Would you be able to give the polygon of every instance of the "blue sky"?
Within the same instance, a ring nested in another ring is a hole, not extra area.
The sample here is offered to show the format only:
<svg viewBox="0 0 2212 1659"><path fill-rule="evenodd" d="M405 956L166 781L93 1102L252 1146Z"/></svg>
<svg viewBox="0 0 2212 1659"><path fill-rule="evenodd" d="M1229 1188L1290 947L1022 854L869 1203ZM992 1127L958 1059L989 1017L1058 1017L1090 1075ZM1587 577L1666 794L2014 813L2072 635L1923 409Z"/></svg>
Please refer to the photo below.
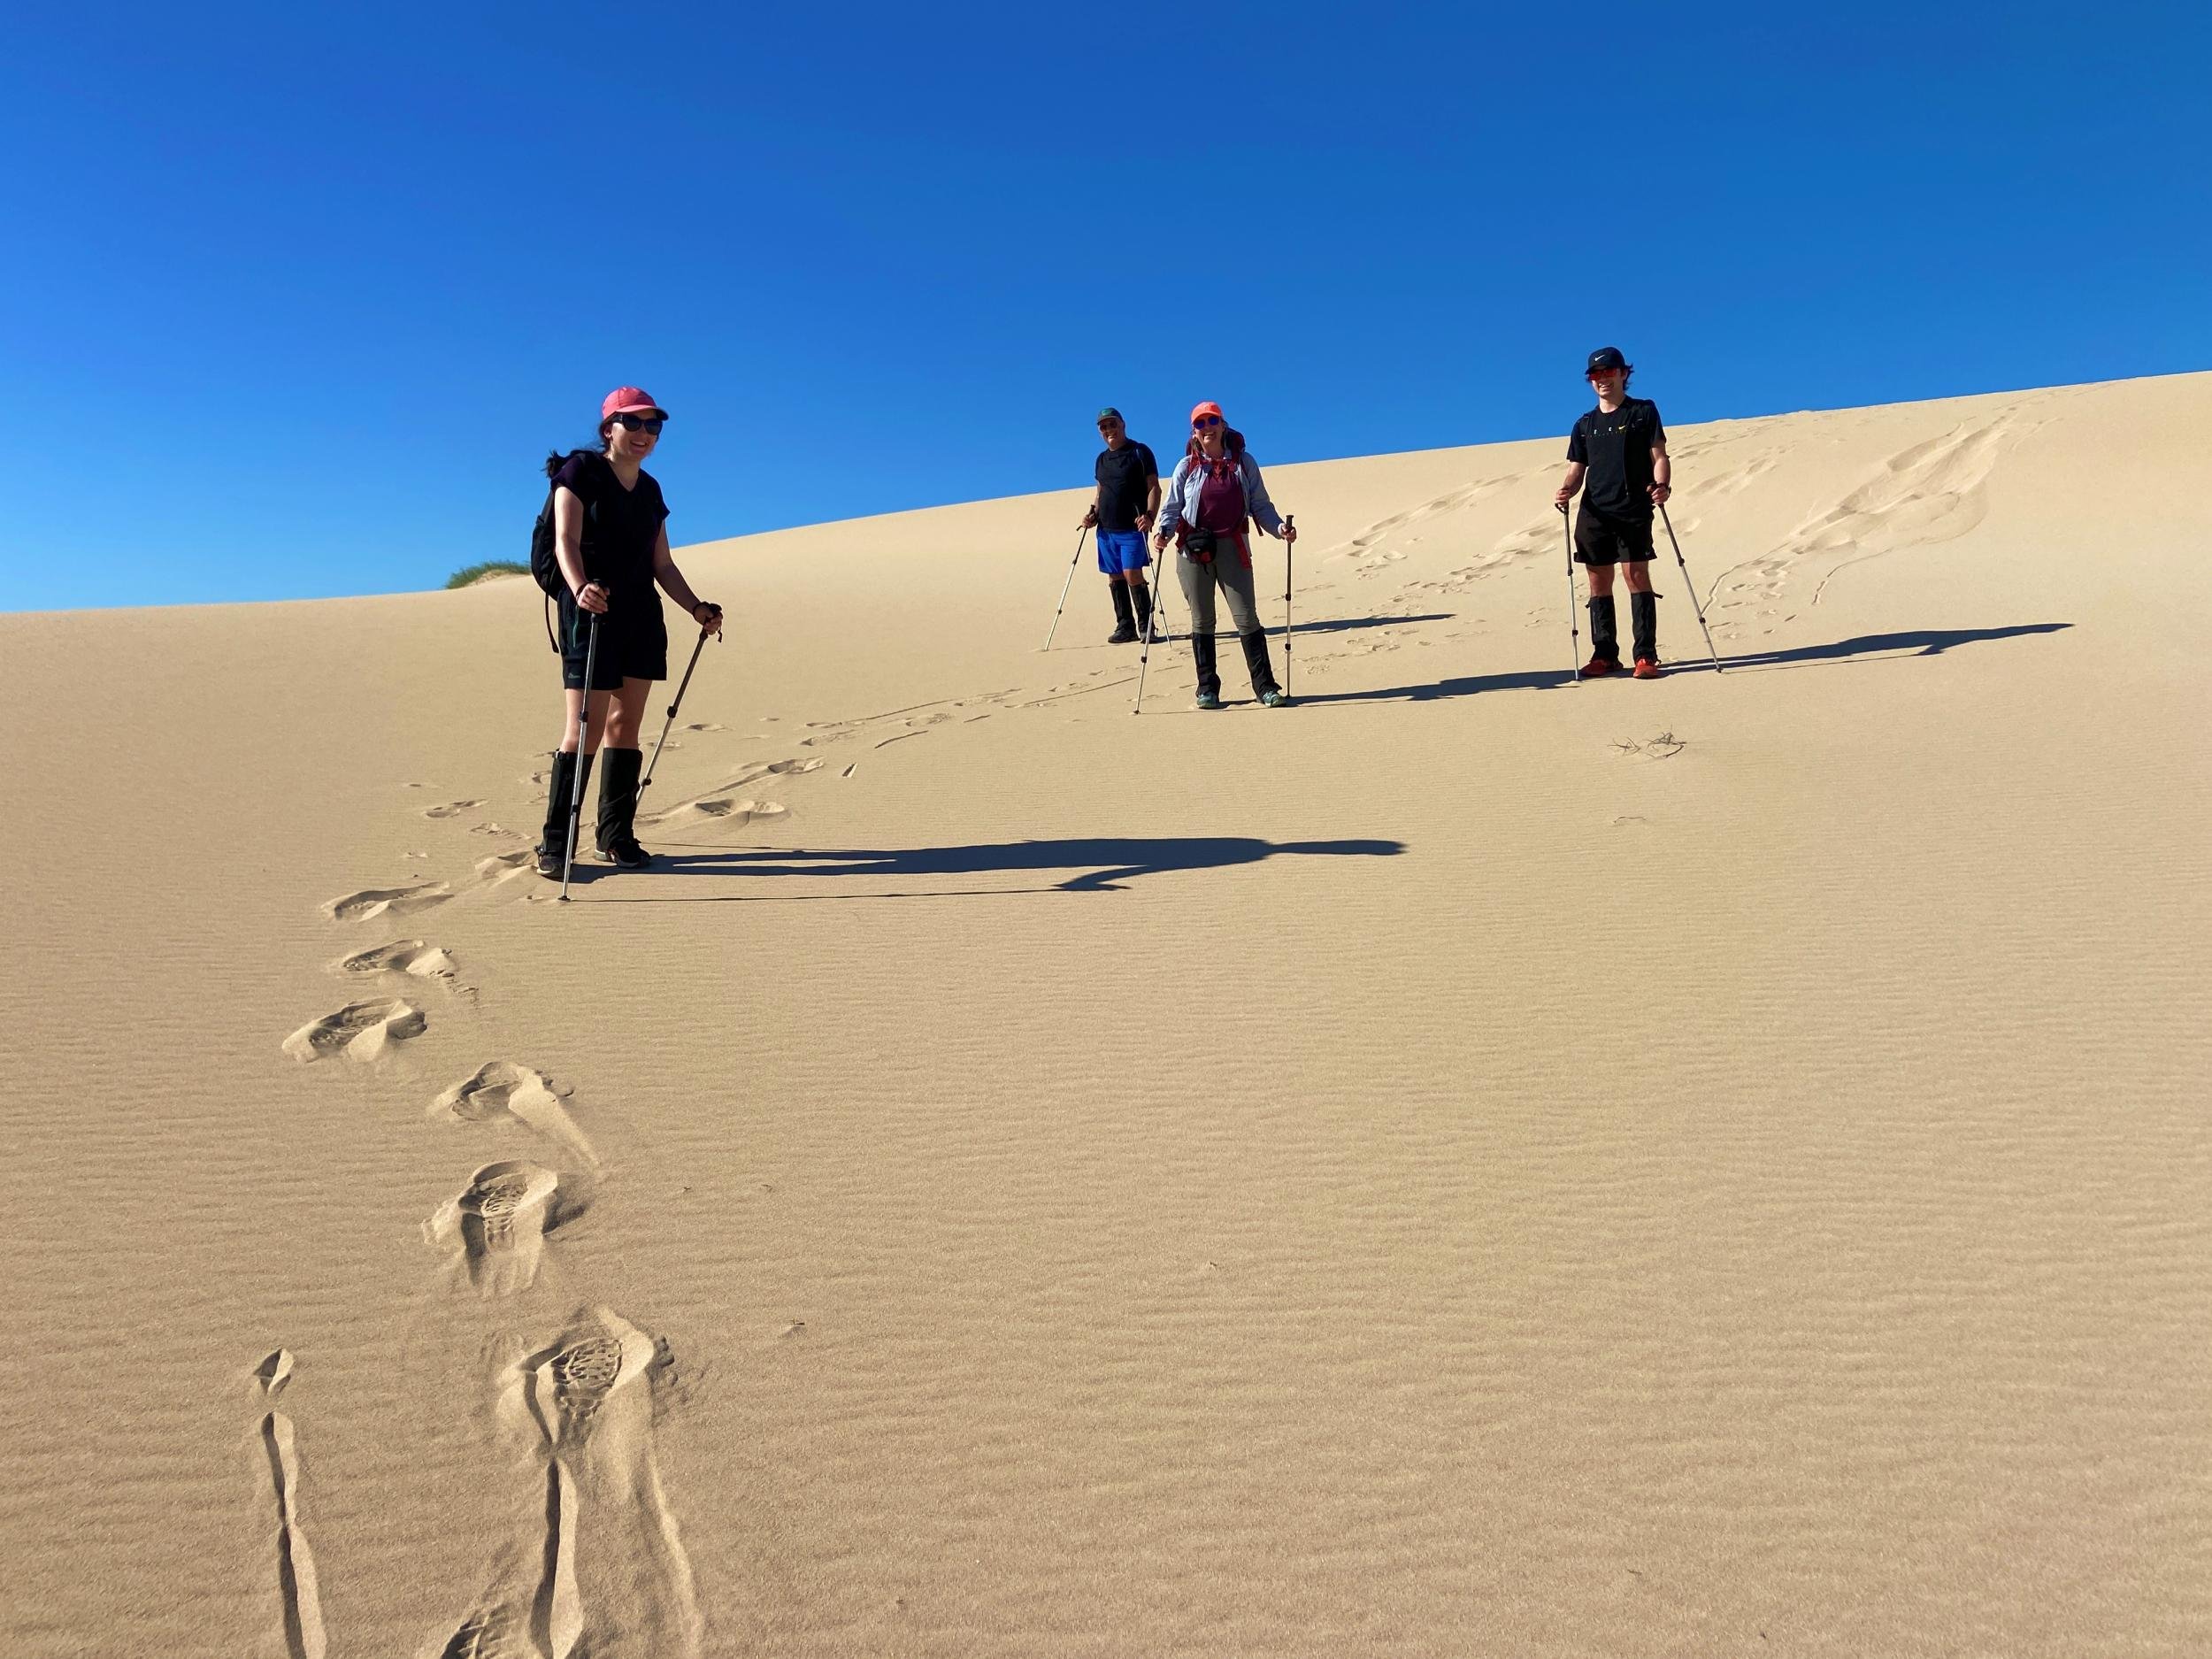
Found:
<svg viewBox="0 0 2212 1659"><path fill-rule="evenodd" d="M1671 422L2212 368L2202 75L2212 32L2202 6L1580 7L1568 23L1531 6L733 6L176 7L57 10L13 26L0 73L0 381L18 403L18 491L0 526L5 609L307 596L428 588L475 559L523 556L547 449L587 442L603 390L642 383L676 415L657 462L678 541L1087 483L1102 402L1166 452L1193 401L1217 397L1270 463L1562 434L1582 403L1581 355L1617 342Z"/></svg>

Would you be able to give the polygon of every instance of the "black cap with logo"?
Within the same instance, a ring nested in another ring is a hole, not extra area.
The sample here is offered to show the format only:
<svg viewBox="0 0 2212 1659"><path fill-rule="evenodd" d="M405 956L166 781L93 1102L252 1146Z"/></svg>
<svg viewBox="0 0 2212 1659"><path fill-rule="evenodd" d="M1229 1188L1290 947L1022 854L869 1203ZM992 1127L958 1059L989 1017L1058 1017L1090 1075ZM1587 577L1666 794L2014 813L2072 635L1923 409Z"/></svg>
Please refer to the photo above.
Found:
<svg viewBox="0 0 2212 1659"><path fill-rule="evenodd" d="M1586 374L1617 369L1624 369L1628 366L1623 355L1617 347L1605 346L1589 354Z"/></svg>

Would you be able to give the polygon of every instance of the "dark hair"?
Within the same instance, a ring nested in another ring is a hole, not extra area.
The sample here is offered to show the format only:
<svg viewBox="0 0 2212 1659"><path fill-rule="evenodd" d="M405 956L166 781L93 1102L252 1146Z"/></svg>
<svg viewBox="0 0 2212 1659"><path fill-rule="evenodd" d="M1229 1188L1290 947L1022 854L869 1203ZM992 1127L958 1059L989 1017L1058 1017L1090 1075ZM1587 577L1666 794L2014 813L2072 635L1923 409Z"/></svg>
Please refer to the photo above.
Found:
<svg viewBox="0 0 2212 1659"><path fill-rule="evenodd" d="M549 453L544 465L544 472L549 479L554 478L571 459L580 456L596 455L603 457L605 450L603 444L596 448L574 449L565 452L556 450Z"/></svg>

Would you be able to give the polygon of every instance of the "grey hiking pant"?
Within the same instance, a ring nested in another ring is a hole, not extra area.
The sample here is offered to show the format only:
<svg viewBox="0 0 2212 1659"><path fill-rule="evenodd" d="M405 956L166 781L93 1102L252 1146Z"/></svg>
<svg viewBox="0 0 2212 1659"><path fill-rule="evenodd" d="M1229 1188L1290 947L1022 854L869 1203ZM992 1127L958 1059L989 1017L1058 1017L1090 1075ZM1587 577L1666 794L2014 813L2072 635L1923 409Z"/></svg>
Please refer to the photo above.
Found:
<svg viewBox="0 0 2212 1659"><path fill-rule="evenodd" d="M1217 585L1225 597L1236 634L1242 637L1262 630L1256 610L1253 571L1245 564L1240 550L1248 545L1244 536L1217 541L1214 558L1205 565L1179 555L1177 559L1179 578L1192 618L1193 634L1212 635L1216 626L1215 593Z"/></svg>

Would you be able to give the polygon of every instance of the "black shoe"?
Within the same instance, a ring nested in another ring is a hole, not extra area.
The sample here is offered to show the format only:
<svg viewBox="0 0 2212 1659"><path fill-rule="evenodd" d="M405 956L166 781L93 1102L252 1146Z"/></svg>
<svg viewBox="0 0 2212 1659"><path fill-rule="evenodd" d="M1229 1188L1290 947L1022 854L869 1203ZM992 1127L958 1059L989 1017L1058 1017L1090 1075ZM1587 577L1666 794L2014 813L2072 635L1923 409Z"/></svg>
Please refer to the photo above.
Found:
<svg viewBox="0 0 2212 1659"><path fill-rule="evenodd" d="M644 857L641 849L637 850L634 826L643 756L638 749L607 749L602 751L600 787L595 841L598 850L623 867L639 867L614 856L614 849L626 846L636 851L641 864Z"/></svg>
<svg viewBox="0 0 2212 1659"><path fill-rule="evenodd" d="M541 844L534 850L536 873L549 879L559 880L563 872L563 852L561 849Z"/></svg>
<svg viewBox="0 0 2212 1659"><path fill-rule="evenodd" d="M626 839L614 843L603 851L606 860L618 868L633 870L647 868L652 864L652 856L634 839Z"/></svg>
<svg viewBox="0 0 2212 1659"><path fill-rule="evenodd" d="M1106 641L1110 646L1134 642L1140 638L1134 625L1131 623L1119 626Z"/></svg>

